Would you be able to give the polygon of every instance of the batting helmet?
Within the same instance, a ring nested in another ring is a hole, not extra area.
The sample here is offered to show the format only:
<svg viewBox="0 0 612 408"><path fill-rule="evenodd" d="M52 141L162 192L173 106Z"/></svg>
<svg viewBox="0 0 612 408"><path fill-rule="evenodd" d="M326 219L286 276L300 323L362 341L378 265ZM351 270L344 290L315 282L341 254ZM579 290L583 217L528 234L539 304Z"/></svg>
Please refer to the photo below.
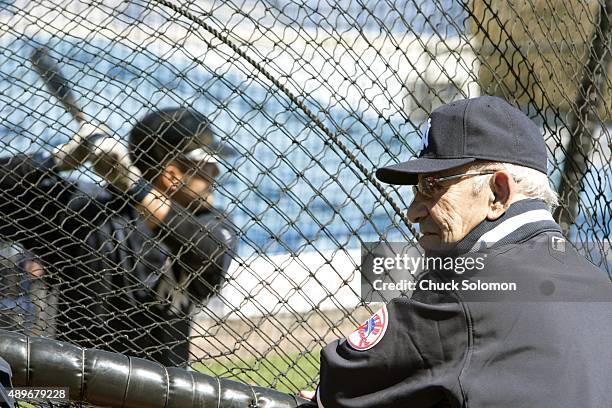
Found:
<svg viewBox="0 0 612 408"><path fill-rule="evenodd" d="M216 154L221 150L211 129L209 120L202 114L190 108L163 108L148 114L137 123L131 131L129 140L130 156L133 162L147 179L153 179L165 165L171 162L176 162L190 166L196 165L200 166L218 162Z"/></svg>

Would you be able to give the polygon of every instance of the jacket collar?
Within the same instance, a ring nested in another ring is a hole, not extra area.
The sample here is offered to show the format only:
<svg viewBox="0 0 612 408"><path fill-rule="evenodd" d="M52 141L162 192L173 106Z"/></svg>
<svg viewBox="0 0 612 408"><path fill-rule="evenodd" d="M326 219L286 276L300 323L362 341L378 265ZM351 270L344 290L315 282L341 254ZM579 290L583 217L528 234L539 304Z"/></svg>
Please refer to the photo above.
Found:
<svg viewBox="0 0 612 408"><path fill-rule="evenodd" d="M445 255L459 255L497 247L502 245L522 242L536 235L546 231L551 231L561 233L560 227L555 222L546 204L538 199L525 199L513 203L503 215L494 221L484 220L470 232L450 251L445 251Z"/></svg>

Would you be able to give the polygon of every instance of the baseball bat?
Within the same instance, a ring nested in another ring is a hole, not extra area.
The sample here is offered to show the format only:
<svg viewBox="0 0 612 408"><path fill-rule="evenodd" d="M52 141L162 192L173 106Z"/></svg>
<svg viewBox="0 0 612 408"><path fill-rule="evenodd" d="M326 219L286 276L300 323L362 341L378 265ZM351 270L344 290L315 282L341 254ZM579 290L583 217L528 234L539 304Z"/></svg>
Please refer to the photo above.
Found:
<svg viewBox="0 0 612 408"><path fill-rule="evenodd" d="M30 58L33 65L43 80L50 91L61 103L64 107L74 118L79 123L84 123L84 115L82 109L77 103L71 88L70 83L62 74L58 62L51 57L47 48L42 47L36 49Z"/></svg>

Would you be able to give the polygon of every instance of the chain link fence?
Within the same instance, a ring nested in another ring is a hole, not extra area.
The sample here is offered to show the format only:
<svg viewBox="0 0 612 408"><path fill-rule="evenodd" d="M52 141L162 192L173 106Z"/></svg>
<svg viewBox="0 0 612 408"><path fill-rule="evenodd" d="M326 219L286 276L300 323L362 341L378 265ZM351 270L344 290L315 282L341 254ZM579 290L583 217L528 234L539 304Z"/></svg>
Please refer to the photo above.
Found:
<svg viewBox="0 0 612 408"><path fill-rule="evenodd" d="M611 1L416 1L296 1L256 0L220 1L82 1L4 0L0 2L0 130L2 169L0 200L2 328L69 341L84 347L98 347L292 392L317 385L319 349L329 341L346 335L372 312L359 298L359 250L363 241L414 241L414 231L403 219L412 192L376 182L374 169L412 157L420 150L422 126L431 110L451 100L487 94L501 96L527 113L541 127L548 146L550 179L563 201L555 215L569 238L588 244L584 253L607 270L612 226L610 35ZM66 78L84 121L101 127L129 151L131 130L148 114L163 108L187 107L204 115L214 136L219 173L214 180L214 206L204 211L172 211L174 219L150 229L134 202L113 190L88 161L72 170L59 172L43 168L40 161L79 132L79 122L53 95L32 61L33 52L44 47ZM221 224L235 235L228 245L216 229Z"/></svg>

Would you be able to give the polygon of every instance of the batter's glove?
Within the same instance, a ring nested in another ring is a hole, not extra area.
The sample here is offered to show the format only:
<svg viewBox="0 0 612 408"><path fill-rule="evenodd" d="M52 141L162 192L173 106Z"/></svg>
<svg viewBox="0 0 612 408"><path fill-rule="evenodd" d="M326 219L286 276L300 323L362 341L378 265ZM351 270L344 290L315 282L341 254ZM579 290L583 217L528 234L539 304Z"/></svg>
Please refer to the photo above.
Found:
<svg viewBox="0 0 612 408"><path fill-rule="evenodd" d="M91 147L94 140L106 137L109 133L102 127L97 127L88 123L83 123L73 137L67 142L55 148L52 155L55 162L55 168L58 170L73 170L87 161L91 158Z"/></svg>
<svg viewBox="0 0 612 408"><path fill-rule="evenodd" d="M142 179L140 170L132 164L127 148L121 141L109 136L95 140L91 149L93 167L96 173L106 180L112 188L117 192L133 196L137 201L141 201L151 189L150 185Z"/></svg>

